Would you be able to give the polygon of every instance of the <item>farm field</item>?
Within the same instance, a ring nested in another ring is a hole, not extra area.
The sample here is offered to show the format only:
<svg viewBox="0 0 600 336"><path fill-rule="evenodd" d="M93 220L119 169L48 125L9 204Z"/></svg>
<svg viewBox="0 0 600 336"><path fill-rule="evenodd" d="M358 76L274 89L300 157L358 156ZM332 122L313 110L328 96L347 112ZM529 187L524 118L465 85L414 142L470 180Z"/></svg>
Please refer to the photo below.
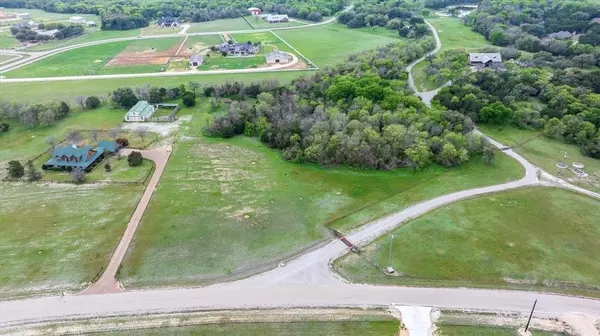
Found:
<svg viewBox="0 0 600 336"><path fill-rule="evenodd" d="M399 329L399 325L398 321L350 321L346 322L304 322L270 323L250 323L198 325L194 326L118 331L93 334L99 336L144 335L163 336L176 334L181 336L194 335L214 336L219 335L241 336L250 335L276 336L285 335L303 335L326 336L332 335L355 336L393 336L398 335Z"/></svg>
<svg viewBox="0 0 600 336"><path fill-rule="evenodd" d="M569 156L566 163L570 165L574 162L584 163L585 167L584 170L589 176L579 180L578 176L570 171L564 171L560 177L570 182L579 186L595 192L600 192L600 160L595 159L582 155L577 145L567 144L562 141L551 139L544 137L538 132L527 130L523 130L507 126L503 127L482 125L478 125L478 128L487 135L506 145L515 147L515 151L520 154L532 163L553 175L558 176L557 162L564 162L564 155L566 152Z"/></svg>
<svg viewBox="0 0 600 336"><path fill-rule="evenodd" d="M0 220L3 224L3 233L0 237L0 252L3 257L0 263L0 298L28 295L57 294L63 291L72 292L82 290L105 266L113 249L116 245L141 194L142 186L104 186L86 185L82 186L29 184L25 183L0 183Z"/></svg>
<svg viewBox="0 0 600 336"><path fill-rule="evenodd" d="M462 48L472 52L483 48L493 46L482 35L471 30L471 28L463 24L458 18L450 17L433 17L426 20L436 28L442 45L440 52L444 52L446 50Z"/></svg>
<svg viewBox="0 0 600 336"><path fill-rule="evenodd" d="M596 288L600 288L600 260L594 257L600 237L600 223L597 219L598 200L560 189L539 187L521 189L488 195L451 204L410 221L393 231L392 267L403 276L387 276L355 254L347 255L335 262L335 268L343 276L355 282L406 285L495 287L574 291ZM373 261L380 268L386 267L389 250L389 239L387 235L363 248L362 256ZM541 286L549 283L553 286Z"/></svg>
<svg viewBox="0 0 600 336"><path fill-rule="evenodd" d="M291 72L267 72L263 73L235 74L223 74L188 76L174 76L166 77L93 79L85 80L64 81L56 82L51 85L45 82L17 83L4 83L0 84L0 99L9 100L16 100L24 102L44 102L54 100L64 100L73 103L76 97L82 95L86 96L93 95L105 95L120 87L133 87L144 86L148 84L157 86L172 87L188 83L192 81L202 84L212 84L223 83L227 81L237 81L247 83L269 79L277 80L281 83L287 83L304 74ZM36 95L31 95L30 92L36 92Z"/></svg>
<svg viewBox="0 0 600 336"><path fill-rule="evenodd" d="M104 31L97 28L87 28L85 34L72 38L61 40L52 40L46 43L30 47L25 50L30 51L45 51L67 46L84 43L116 38L134 37L140 35L140 29L136 29L123 31Z"/></svg>
<svg viewBox="0 0 600 336"><path fill-rule="evenodd" d="M190 27L187 31L187 33L212 32L224 32L240 30L249 30L253 29L248 25L248 23L241 18L234 18L232 19L222 19L211 21L192 23Z"/></svg>
<svg viewBox="0 0 600 336"><path fill-rule="evenodd" d="M6 12L15 13L30 13L33 21L39 22L62 21L68 21L69 18L73 16L80 16L85 18L89 21L94 21L98 24L100 23L100 19L97 15L89 14L60 13L53 13L38 9L20 8L9 8L5 7L3 10Z"/></svg>
<svg viewBox="0 0 600 336"><path fill-rule="evenodd" d="M95 74L109 61L131 43L128 41L123 41L81 48L60 53L46 58L3 74L9 78L51 77L58 76L74 76L91 75Z"/></svg>
<svg viewBox="0 0 600 336"><path fill-rule="evenodd" d="M392 43L400 43L404 41L399 38L391 37L386 34L380 34L378 30L371 32L363 30L354 30L340 24L332 24L296 30L287 30L277 31L276 33L297 49L318 66L321 67L334 65L344 60L347 56L362 51L376 48L376 47ZM337 47L332 48L333 44Z"/></svg>
<svg viewBox="0 0 600 336"><path fill-rule="evenodd" d="M342 168L325 169L310 165L299 165L282 161L278 152L267 148L256 139L240 137L225 140L206 138L201 135L201 129L207 122L208 107L204 101L182 132L183 137L174 150L157 191L150 204L123 264L119 278L129 287L202 284L217 280L239 277L263 266L271 265L328 237L324 226L328 223L347 230L424 199L464 188L497 183L520 178L522 170L516 162L500 156L497 164L489 168L475 158L471 165L448 171L438 166L418 173L406 168L385 172L358 171ZM165 207L172 210L168 213L164 212Z"/></svg>

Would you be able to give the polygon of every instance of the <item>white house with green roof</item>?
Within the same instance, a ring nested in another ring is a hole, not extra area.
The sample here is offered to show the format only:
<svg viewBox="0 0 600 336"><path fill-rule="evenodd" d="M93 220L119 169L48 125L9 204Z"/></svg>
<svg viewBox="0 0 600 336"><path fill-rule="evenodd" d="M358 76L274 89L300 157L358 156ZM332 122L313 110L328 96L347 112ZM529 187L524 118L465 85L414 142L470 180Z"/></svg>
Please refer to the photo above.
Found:
<svg viewBox="0 0 600 336"><path fill-rule="evenodd" d="M126 122L139 122L150 121L152 117L156 110L156 106L152 105L146 101L140 101L130 109L126 114L124 118Z"/></svg>

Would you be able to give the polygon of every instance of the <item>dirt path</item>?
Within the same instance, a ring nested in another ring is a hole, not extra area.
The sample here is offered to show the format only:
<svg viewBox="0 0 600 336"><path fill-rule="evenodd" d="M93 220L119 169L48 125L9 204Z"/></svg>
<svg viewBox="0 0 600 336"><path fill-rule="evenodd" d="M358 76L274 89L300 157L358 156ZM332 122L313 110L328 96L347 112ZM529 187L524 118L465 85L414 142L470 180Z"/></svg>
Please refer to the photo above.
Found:
<svg viewBox="0 0 600 336"><path fill-rule="evenodd" d="M83 291L79 294L86 295L95 294L118 293L123 291L120 287L115 277L117 271L122 261L133 238L139 224L155 190L171 153L171 146L162 148L140 151L145 159L153 160L155 164L155 170L135 210L119 243L110 260L108 265L99 280ZM121 154L126 155L133 151L129 149L124 149Z"/></svg>
<svg viewBox="0 0 600 336"><path fill-rule="evenodd" d="M177 51L176 50L175 56L178 56L181 50L185 44L189 37L190 36L186 36L182 42L180 46Z"/></svg>

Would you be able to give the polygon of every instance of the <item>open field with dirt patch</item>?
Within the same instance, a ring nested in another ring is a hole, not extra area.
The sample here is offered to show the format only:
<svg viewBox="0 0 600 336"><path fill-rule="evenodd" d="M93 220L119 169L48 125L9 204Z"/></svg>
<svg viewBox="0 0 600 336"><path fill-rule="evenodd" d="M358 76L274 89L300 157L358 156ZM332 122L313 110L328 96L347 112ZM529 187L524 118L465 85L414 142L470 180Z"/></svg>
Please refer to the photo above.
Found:
<svg viewBox="0 0 600 336"><path fill-rule="evenodd" d="M28 295L79 291L85 287L107 263L113 248L115 247L141 194L141 186L82 186L62 185L58 186L23 183L0 183L0 220L3 224L3 233L0 237L0 252L3 257L0 263L0 298Z"/></svg>
<svg viewBox="0 0 600 336"><path fill-rule="evenodd" d="M174 56L183 42L183 38L163 38L159 39L155 39L137 40L132 42L121 52L112 58L106 65L106 67L135 66L148 65L162 65L167 63L170 57Z"/></svg>
<svg viewBox="0 0 600 336"><path fill-rule="evenodd" d="M157 26L155 22L152 22L148 27L142 28L141 29L141 35L146 36L155 35L176 34L180 32L183 28L182 26L172 27L163 27Z"/></svg>
<svg viewBox="0 0 600 336"><path fill-rule="evenodd" d="M255 139L244 137L237 137L227 140L206 138L201 135L201 129L210 117L208 103L204 100L193 112L193 118L180 132L183 137L175 147L158 189L151 202L121 269L120 278L127 287L197 284L237 277L301 251L329 236L324 224L332 222L338 227L349 229L424 199L464 188L498 183L519 178L523 172L516 162L499 158L497 166L487 167L475 158L471 165L449 170L437 166L415 174L410 168L391 171L360 171L341 168L326 169L310 165L299 165L282 161L278 152L267 148Z"/></svg>
<svg viewBox="0 0 600 336"><path fill-rule="evenodd" d="M561 171L560 177L571 183L595 192L600 192L600 160L585 156L581 153L579 147L575 145L565 143L564 141L551 139L542 136L540 132L519 129L508 126L501 127L495 126L478 125L482 132L494 139L508 146L513 146L515 151L540 168L553 175L558 176L559 172L556 163L565 161L564 154L567 153L568 157L566 163L570 165L574 162L578 162L585 165L583 170L590 176L580 178L570 170Z"/></svg>
<svg viewBox="0 0 600 336"><path fill-rule="evenodd" d="M14 78L44 77L63 76L72 76L91 75L95 74L108 62L130 44L128 41L103 44L71 50L44 58L36 62L5 73L5 77ZM43 85L51 86L47 82Z"/></svg>
<svg viewBox="0 0 600 336"><path fill-rule="evenodd" d="M202 36L192 36L188 37L183 46L178 56L188 57L193 54L198 53L214 45L220 45L223 41L220 35L206 35Z"/></svg>
<svg viewBox="0 0 600 336"><path fill-rule="evenodd" d="M515 190L480 197L452 204L429 213L407 223L394 231L391 266L403 276L387 276L381 270L387 266L389 250L389 236L384 236L363 248L362 256L348 255L335 262L335 269L343 276L355 282L407 285L492 287L552 290L556 291L600 288L600 260L594 257L600 237L600 222L596 221L600 201L560 189L539 187ZM374 265L365 261L370 259Z"/></svg>
<svg viewBox="0 0 600 336"><path fill-rule="evenodd" d="M303 29L277 31L277 34L287 41L318 66L322 67L336 64L344 60L348 55L371 49L391 43L399 43L403 41L400 37L396 38L382 33L378 30L371 31L350 29L343 25L339 24L331 24Z"/></svg>

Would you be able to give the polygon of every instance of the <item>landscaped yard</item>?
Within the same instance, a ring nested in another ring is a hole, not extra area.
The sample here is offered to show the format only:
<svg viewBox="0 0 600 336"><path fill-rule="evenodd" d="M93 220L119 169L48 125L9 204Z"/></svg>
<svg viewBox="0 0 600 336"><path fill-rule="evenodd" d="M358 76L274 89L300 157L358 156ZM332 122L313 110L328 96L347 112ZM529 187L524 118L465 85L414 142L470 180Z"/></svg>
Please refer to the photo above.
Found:
<svg viewBox="0 0 600 336"><path fill-rule="evenodd" d="M130 41L123 41L80 48L53 55L39 61L5 73L4 75L11 78L70 76L93 75L107 63L111 59L129 45ZM46 86L55 86L45 83Z"/></svg>
<svg viewBox="0 0 600 336"><path fill-rule="evenodd" d="M69 102L74 102L76 97L80 95L86 96L93 95L105 95L120 87L137 87L149 84L162 87L173 87L193 81L202 84L213 84L236 81L247 83L269 79L275 79L284 84L302 75L294 72L272 72L268 73L232 74L223 74L188 76L175 76L151 78L117 78L94 80L62 81L55 82L50 85L45 82L17 83L1 83L0 99L11 101L30 102L44 102L54 100L65 100ZM37 93L33 96L31 92Z"/></svg>
<svg viewBox="0 0 600 336"><path fill-rule="evenodd" d="M240 30L249 30L253 29L248 25L248 23L241 18L235 18L233 19L223 19L204 22L191 23L191 27L187 30L187 33L208 32L224 32Z"/></svg>
<svg viewBox="0 0 600 336"><path fill-rule="evenodd" d="M144 329L98 333L94 334L99 336L144 335L162 336L178 334L183 336L192 335L214 336L218 335L239 336L254 335L271 336L294 335L329 336L335 335L352 336L394 336L398 335L399 329L399 325L398 321L351 321L349 322L299 322L277 323L241 323L200 325L181 327L174 327L151 329Z"/></svg>
<svg viewBox="0 0 600 336"><path fill-rule="evenodd" d="M450 171L436 166L416 174L410 169L374 172L335 168L325 169L310 165L299 165L282 161L278 152L267 148L255 139L239 137L226 140L206 138L201 135L201 129L206 123L207 103L203 101L193 119L181 132L183 137L175 147L158 189L151 202L124 262L120 277L125 284L132 287L205 283L248 274L259 266L275 264L281 259L301 251L329 236L325 228L326 223L347 230L389 213L400 210L418 201L461 189L503 182L520 178L523 170L517 163L501 155L496 165L487 168L478 157L472 163Z"/></svg>
<svg viewBox="0 0 600 336"><path fill-rule="evenodd" d="M478 128L483 132L494 139L508 146L515 146L515 151L520 154L532 163L553 175L558 176L559 170L556 165L557 162L564 162L570 165L574 162L583 163L585 166L584 171L590 176L582 178L580 182L578 176L568 170L561 171L561 177L572 183L595 192L600 192L600 160L595 159L582 155L578 146L569 144L562 141L547 138L542 136L541 133L529 130L523 130L507 126L494 126L478 125ZM563 159L566 152L568 156L567 160Z"/></svg>
<svg viewBox="0 0 600 336"><path fill-rule="evenodd" d="M352 29L340 24L330 24L302 29L276 31L276 33L297 49L319 67L334 65L344 60L348 55L371 49L391 43L397 43L405 41L399 38L389 36L388 34L378 30L371 31L358 29Z"/></svg>
<svg viewBox="0 0 600 336"><path fill-rule="evenodd" d="M127 185L109 186L86 185L82 186L64 185L49 185L22 183L0 183L0 221L2 225L2 235L0 235L0 299L22 295L57 294L64 290L74 292L84 289L106 265L112 252L119 240L144 187Z"/></svg>
<svg viewBox="0 0 600 336"><path fill-rule="evenodd" d="M212 52L205 56L203 65L197 67L198 70L207 70L230 69L242 69L255 68L262 65L267 64L263 55L243 57L223 57L220 53L216 52Z"/></svg>
<svg viewBox="0 0 600 336"><path fill-rule="evenodd" d="M515 190L480 197L455 203L426 214L405 224L393 231L392 267L403 276L389 276L378 270L387 266L390 240L387 235L364 247L360 258L355 254L345 256L335 263L336 270L343 276L355 282L366 283L403 284L434 286L460 286L529 288L577 291L578 287L600 289L600 259L595 257L600 236L600 223L597 217L600 201L560 189L539 187ZM371 260L377 267L364 261Z"/></svg>

